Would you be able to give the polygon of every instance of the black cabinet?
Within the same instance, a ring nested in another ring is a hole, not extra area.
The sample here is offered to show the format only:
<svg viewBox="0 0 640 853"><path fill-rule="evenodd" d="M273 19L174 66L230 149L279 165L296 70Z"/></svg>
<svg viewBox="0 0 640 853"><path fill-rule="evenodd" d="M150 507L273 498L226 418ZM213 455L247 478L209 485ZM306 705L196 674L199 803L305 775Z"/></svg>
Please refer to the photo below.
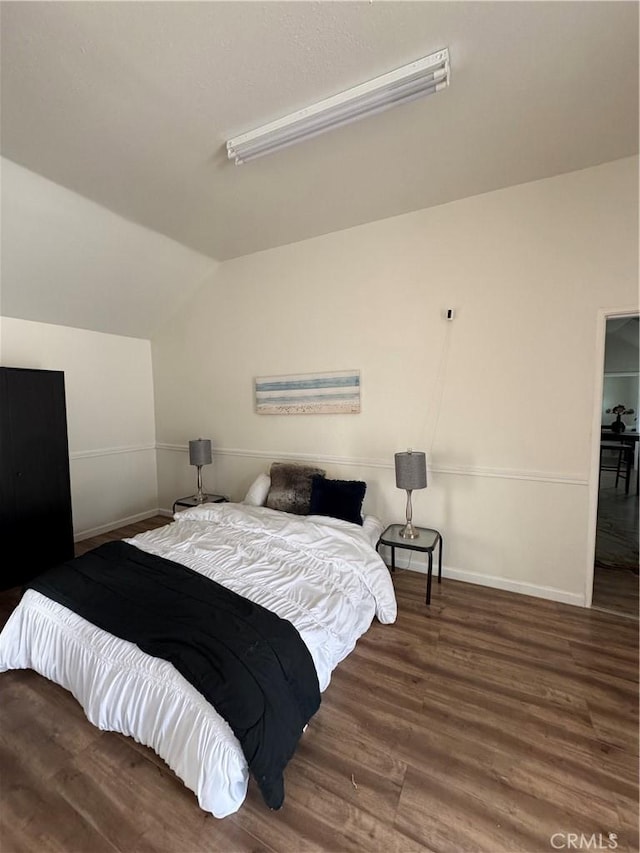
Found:
<svg viewBox="0 0 640 853"><path fill-rule="evenodd" d="M64 378L64 372L57 371L2 367L0 371L0 546L2 553L0 564L0 588L5 589L22 584L51 566L74 556Z"/></svg>

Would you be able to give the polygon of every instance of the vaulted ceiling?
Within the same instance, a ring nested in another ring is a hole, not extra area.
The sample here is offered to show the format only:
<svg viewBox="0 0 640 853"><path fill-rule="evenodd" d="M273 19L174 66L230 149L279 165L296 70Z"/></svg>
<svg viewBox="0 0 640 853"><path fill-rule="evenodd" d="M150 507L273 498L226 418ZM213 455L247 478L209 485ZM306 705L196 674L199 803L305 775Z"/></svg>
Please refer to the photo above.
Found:
<svg viewBox="0 0 640 853"><path fill-rule="evenodd" d="M215 259L222 260L351 226L631 155L638 151L638 3L628 2L265 2L2 2L1 155L135 222ZM451 86L446 90L241 166L226 160L225 139L445 47L451 51Z"/></svg>

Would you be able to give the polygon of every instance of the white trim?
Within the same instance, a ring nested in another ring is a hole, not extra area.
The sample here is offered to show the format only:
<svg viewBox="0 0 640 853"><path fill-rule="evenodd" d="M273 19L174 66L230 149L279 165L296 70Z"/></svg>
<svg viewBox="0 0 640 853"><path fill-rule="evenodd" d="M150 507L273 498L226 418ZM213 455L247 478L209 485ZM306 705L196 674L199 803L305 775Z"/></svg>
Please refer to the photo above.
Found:
<svg viewBox="0 0 640 853"><path fill-rule="evenodd" d="M632 613L626 613L620 610L617 610L600 606L592 605L591 609L596 612L600 612L628 619L638 623L638 616Z"/></svg>
<svg viewBox="0 0 640 853"><path fill-rule="evenodd" d="M220 448L212 447L213 456L237 456L249 458L256 458L270 460L278 460L308 462L319 462L373 468L394 468L393 463L386 460L335 456L307 453L297 453L235 448ZM189 446L163 443L157 443L156 448L160 450L187 452Z"/></svg>
<svg viewBox="0 0 640 853"><path fill-rule="evenodd" d="M429 465L429 472L434 474L522 480L566 485L587 486L589 481L586 476L574 473L542 472L536 471L448 465ZM212 448L214 456L234 456L272 460L308 462L367 468L394 470L394 462L386 459L345 457L310 453L296 453L234 448ZM158 443L155 448L162 450L187 453L188 447L184 445Z"/></svg>
<svg viewBox="0 0 640 853"><path fill-rule="evenodd" d="M452 567L443 566L442 572L443 580L449 579L545 599L581 607L587 606L583 595L556 588L533 584L502 577L483 574ZM396 568L426 574L428 570L428 565L425 557L418 552L408 552L396 550ZM434 555L432 582L432 592L437 582L437 551Z"/></svg>
<svg viewBox="0 0 640 853"><path fill-rule="evenodd" d="M429 466L429 470L435 473L464 476L470 476L516 480L523 480L556 484L585 486L589 483L587 478L578 474L572 473L543 472L527 470L488 468L476 466Z"/></svg>
<svg viewBox="0 0 640 853"><path fill-rule="evenodd" d="M599 473L603 391L604 381L606 325L608 319L619 317L636 316L640 315L640 307L615 309L611 308L598 308L596 326L594 396L591 430L591 453L588 483L588 501L589 513L588 520L585 577L585 606L591 607L592 603L597 525Z"/></svg>
<svg viewBox="0 0 640 853"><path fill-rule="evenodd" d="M318 463L370 468L392 469L394 465L386 460L378 458L367 458L345 457L322 454L266 451L240 449L235 448L214 449L214 453L223 456L236 456L256 458L271 460L296 461L311 463Z"/></svg>
<svg viewBox="0 0 640 853"><path fill-rule="evenodd" d="M117 454L139 452L143 451L156 450L156 444L143 444L145 445L123 446L103 448L98 448L90 450L78 451L70 452L69 456L70 460L109 456Z"/></svg>
<svg viewBox="0 0 640 853"><path fill-rule="evenodd" d="M159 514L166 514L161 510L155 508L134 515L112 521L99 526L74 533L74 542L78 542L91 537L143 520L147 519Z"/></svg>

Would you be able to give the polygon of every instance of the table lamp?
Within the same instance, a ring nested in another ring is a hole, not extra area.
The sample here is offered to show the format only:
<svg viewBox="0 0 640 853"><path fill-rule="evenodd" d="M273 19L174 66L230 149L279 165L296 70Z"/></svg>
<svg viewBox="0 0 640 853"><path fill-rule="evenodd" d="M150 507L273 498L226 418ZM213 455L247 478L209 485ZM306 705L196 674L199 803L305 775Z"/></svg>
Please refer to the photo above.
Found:
<svg viewBox="0 0 640 853"><path fill-rule="evenodd" d="M395 453L396 487L407 490L406 517L406 524L399 533L402 538L415 539L419 537L419 533L412 524L412 506L411 497L413 489L421 489L427 487L426 456L424 452L415 452L410 449L408 451Z"/></svg>
<svg viewBox="0 0 640 853"><path fill-rule="evenodd" d="M189 441L189 459L191 465L197 466L197 493L196 497L199 504L205 502L205 497L202 486L202 475L201 470L203 465L211 464L212 460L211 439L198 439Z"/></svg>

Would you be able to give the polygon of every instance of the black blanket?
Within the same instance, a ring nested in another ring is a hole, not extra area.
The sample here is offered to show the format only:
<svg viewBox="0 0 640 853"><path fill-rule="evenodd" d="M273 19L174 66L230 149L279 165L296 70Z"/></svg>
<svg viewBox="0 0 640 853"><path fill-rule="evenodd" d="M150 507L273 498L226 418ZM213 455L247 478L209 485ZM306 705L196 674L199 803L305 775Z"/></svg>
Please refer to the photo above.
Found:
<svg viewBox="0 0 640 853"><path fill-rule="evenodd" d="M44 573L27 585L68 608L109 633L132 642L149 655L168 660L211 703L230 726L240 742L250 768L269 807L279 809L284 801L283 771L296 746L305 725L321 704L317 675L309 651L292 624L183 565L144 552L123 541L110 542Z"/></svg>

